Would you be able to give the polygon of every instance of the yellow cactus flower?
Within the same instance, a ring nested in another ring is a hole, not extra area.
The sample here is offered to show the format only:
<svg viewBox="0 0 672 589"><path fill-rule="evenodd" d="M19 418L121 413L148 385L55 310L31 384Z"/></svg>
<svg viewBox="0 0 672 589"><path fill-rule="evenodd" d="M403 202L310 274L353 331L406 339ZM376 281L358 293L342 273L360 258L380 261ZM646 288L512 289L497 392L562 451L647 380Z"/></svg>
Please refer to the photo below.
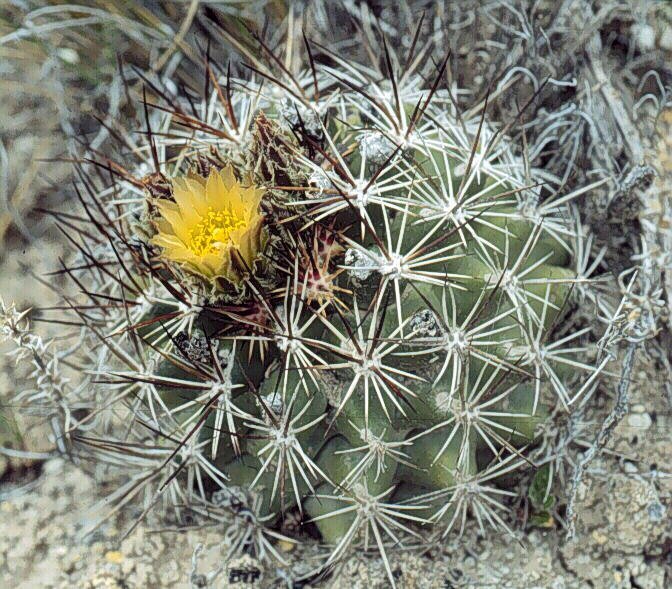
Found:
<svg viewBox="0 0 672 589"><path fill-rule="evenodd" d="M231 166L220 171L212 169L207 179L196 175L174 178L172 182L174 201L162 199L156 204L161 216L157 221L158 233L152 238L152 243L162 248L164 258L182 265L186 268L211 280L220 277L236 280L240 266L232 262L233 255L250 267L260 248L263 219L259 206L264 190L254 186L243 186L235 177Z"/></svg>

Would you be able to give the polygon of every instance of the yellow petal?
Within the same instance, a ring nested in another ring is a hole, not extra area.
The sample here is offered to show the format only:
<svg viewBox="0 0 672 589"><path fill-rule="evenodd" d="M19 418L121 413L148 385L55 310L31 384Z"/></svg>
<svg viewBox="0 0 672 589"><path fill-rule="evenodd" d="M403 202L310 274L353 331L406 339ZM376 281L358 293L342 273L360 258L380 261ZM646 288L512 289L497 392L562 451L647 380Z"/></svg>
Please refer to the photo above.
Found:
<svg viewBox="0 0 672 589"><path fill-rule="evenodd" d="M173 207L162 204L157 205L157 206L163 218L171 225L173 233L179 237L185 244L189 238L189 231L190 227L186 224L180 210L175 210Z"/></svg>
<svg viewBox="0 0 672 589"><path fill-rule="evenodd" d="M220 174L213 170L208 177L206 187L206 201L208 206L218 211L225 210L228 200L227 190Z"/></svg>
<svg viewBox="0 0 672 589"><path fill-rule="evenodd" d="M180 248L176 247L174 248L166 249L164 253L171 261L179 263L191 263L195 262L199 259L190 249L183 247Z"/></svg>
<svg viewBox="0 0 672 589"><path fill-rule="evenodd" d="M238 184L232 166L228 165L220 171L220 175L224 185L227 190L231 190L230 189Z"/></svg>
<svg viewBox="0 0 672 589"><path fill-rule="evenodd" d="M177 236L163 233L159 233L151 239L151 243L158 246L165 248L176 248L185 247L185 244Z"/></svg>
<svg viewBox="0 0 672 589"><path fill-rule="evenodd" d="M173 194L181 215L185 224L191 226L197 224L204 215L207 214L207 208L199 199L193 198L193 195L185 190L178 189L174 189Z"/></svg>
<svg viewBox="0 0 672 589"><path fill-rule="evenodd" d="M201 258L200 263L203 269L206 270L207 274L210 278L220 275L225 275L226 272L228 256L217 255L215 254L209 254Z"/></svg>
<svg viewBox="0 0 672 589"><path fill-rule="evenodd" d="M206 183L197 181L196 180L186 179L185 183L190 195L190 201L199 214L203 215L207 212Z"/></svg>
<svg viewBox="0 0 672 589"><path fill-rule="evenodd" d="M159 217L154 222L157 228L158 232L168 235L174 235L174 230L173 232L172 226L165 218Z"/></svg>

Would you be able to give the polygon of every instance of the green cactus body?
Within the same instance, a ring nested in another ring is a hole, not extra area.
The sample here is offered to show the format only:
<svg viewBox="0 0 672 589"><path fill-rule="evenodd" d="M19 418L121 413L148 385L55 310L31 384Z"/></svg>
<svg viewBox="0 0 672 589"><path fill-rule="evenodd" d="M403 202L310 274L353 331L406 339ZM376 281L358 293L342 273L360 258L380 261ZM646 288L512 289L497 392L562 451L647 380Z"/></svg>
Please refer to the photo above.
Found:
<svg viewBox="0 0 672 589"><path fill-rule="evenodd" d="M151 458L147 429L178 449L165 462L166 479L148 478L161 494L167 488L177 497L205 517L233 507L206 488L245 489L245 520L254 532L241 546L268 556L292 513L315 525L325 543L333 546L328 565L358 546L381 550L403 538L423 539L435 531L447 533L473 509L479 518L500 501L498 476L513 476L528 465L523 456L554 409L570 411L578 393L588 391L599 370L586 361L593 350L576 344L583 331L553 342L554 326L563 319L575 279L570 243L575 238L566 202L540 209L543 193L521 173L522 163L508 137L493 132L487 120L458 121L447 100L432 101L426 88L412 87L396 98L358 67L347 70L366 91L335 82L327 73L316 74L315 86L332 88L329 93L310 100L299 97L312 91L311 74L295 97L281 84L269 90L253 76L185 136L186 114L160 120L164 129L183 136L189 147L163 166L160 196L145 175L142 183L156 212L151 233L137 234L137 243L123 242L127 276L98 287L115 300L137 301L137 308L113 318L111 331L123 338L109 356L109 373L122 375L133 393L121 400L128 423L103 425L108 435L129 429ZM187 463L176 458L188 441L197 457ZM226 79L212 97L217 105ZM491 491L494 498L486 505L480 498ZM144 296L148 283L159 295ZM585 384L570 382L578 374Z"/></svg>
<svg viewBox="0 0 672 589"><path fill-rule="evenodd" d="M353 190L355 206L344 206L325 218L339 227L340 238L352 252L334 285L349 293L346 309L318 308L301 294L301 280L295 273L289 285L278 285L285 301L273 311L296 318L296 325L311 324L295 339L279 325L260 335L271 347L262 363L260 356L243 362L239 351L232 380L240 386L231 400L238 441L235 451L226 435L219 444L218 462L231 482L261 494L264 515L299 507L315 523L325 541L337 545L358 526L365 527L355 510L343 509L343 499L358 501L357 492L374 497L389 491L402 503L421 503L421 527L450 520L445 509L436 521L432 493L457 487L459 481L478 477L479 465L534 442L536 430L548 415L548 399L535 401L534 374L518 365L529 344L529 326L546 332L562 313L573 276L567 266L571 258L561 240L522 215L515 204L514 182L479 170L480 179L464 180L466 153L455 155L433 148L409 150L376 179L383 186L416 173L419 198L408 181L408 197L387 199L374 192L368 201ZM460 198L480 207L471 219L451 213L438 218L421 202L439 186L450 184L455 194L465 182ZM161 393L165 402L172 408L189 397L189 390L177 388ZM341 198L351 198L338 192L304 209L309 213L333 206ZM356 149L342 161L352 171L362 168L362 155ZM212 313L201 313L201 323L217 342ZM159 373L185 379L184 370L165 363ZM206 438L214 429L214 411L207 418L199 435ZM379 166L367 164L364 179L377 175ZM298 363L298 340L308 355Z"/></svg>

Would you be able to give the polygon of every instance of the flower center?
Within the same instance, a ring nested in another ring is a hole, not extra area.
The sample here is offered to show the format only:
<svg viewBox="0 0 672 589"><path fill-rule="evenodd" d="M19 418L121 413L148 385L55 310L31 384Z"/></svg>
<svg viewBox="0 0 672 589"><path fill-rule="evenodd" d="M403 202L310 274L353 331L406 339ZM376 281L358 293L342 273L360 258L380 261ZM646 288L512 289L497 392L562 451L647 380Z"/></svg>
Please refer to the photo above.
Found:
<svg viewBox="0 0 672 589"><path fill-rule="evenodd" d="M245 227L246 223L244 219L235 216L229 211L215 211L210 207L205 216L202 217L200 222L191 229L189 248L197 255L201 256L218 253L222 246L230 243L230 235L234 230Z"/></svg>

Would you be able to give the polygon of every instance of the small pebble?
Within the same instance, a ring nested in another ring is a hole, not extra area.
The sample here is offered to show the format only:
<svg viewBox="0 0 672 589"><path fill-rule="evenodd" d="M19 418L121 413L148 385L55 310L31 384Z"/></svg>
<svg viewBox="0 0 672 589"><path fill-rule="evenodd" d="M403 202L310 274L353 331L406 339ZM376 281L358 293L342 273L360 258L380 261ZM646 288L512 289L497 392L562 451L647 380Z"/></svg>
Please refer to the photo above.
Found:
<svg viewBox="0 0 672 589"><path fill-rule="evenodd" d="M666 510L665 506L658 502L654 502L649 505L647 509L648 514L649 518L652 522L658 522L662 521L665 516Z"/></svg>
<svg viewBox="0 0 672 589"><path fill-rule="evenodd" d="M649 429L652 424L651 416L647 413L636 413L634 414L630 414L627 419L627 422L630 427L645 430Z"/></svg>
<svg viewBox="0 0 672 589"><path fill-rule="evenodd" d="M279 548L284 552L289 552L293 551L296 547L296 543L283 540L279 540L278 543Z"/></svg>
<svg viewBox="0 0 672 589"><path fill-rule="evenodd" d="M105 555L105 559L109 562L115 564L120 564L125 559L122 553L118 551L108 551Z"/></svg>
<svg viewBox="0 0 672 589"><path fill-rule="evenodd" d="M79 63L80 59L79 55L74 49L70 48L59 48L56 53L59 57L65 62L71 65L75 65L75 64Z"/></svg>
<svg viewBox="0 0 672 589"><path fill-rule="evenodd" d="M637 44L640 50L649 51L654 49L655 45L655 31L651 25L640 23L632 24L631 33Z"/></svg>

